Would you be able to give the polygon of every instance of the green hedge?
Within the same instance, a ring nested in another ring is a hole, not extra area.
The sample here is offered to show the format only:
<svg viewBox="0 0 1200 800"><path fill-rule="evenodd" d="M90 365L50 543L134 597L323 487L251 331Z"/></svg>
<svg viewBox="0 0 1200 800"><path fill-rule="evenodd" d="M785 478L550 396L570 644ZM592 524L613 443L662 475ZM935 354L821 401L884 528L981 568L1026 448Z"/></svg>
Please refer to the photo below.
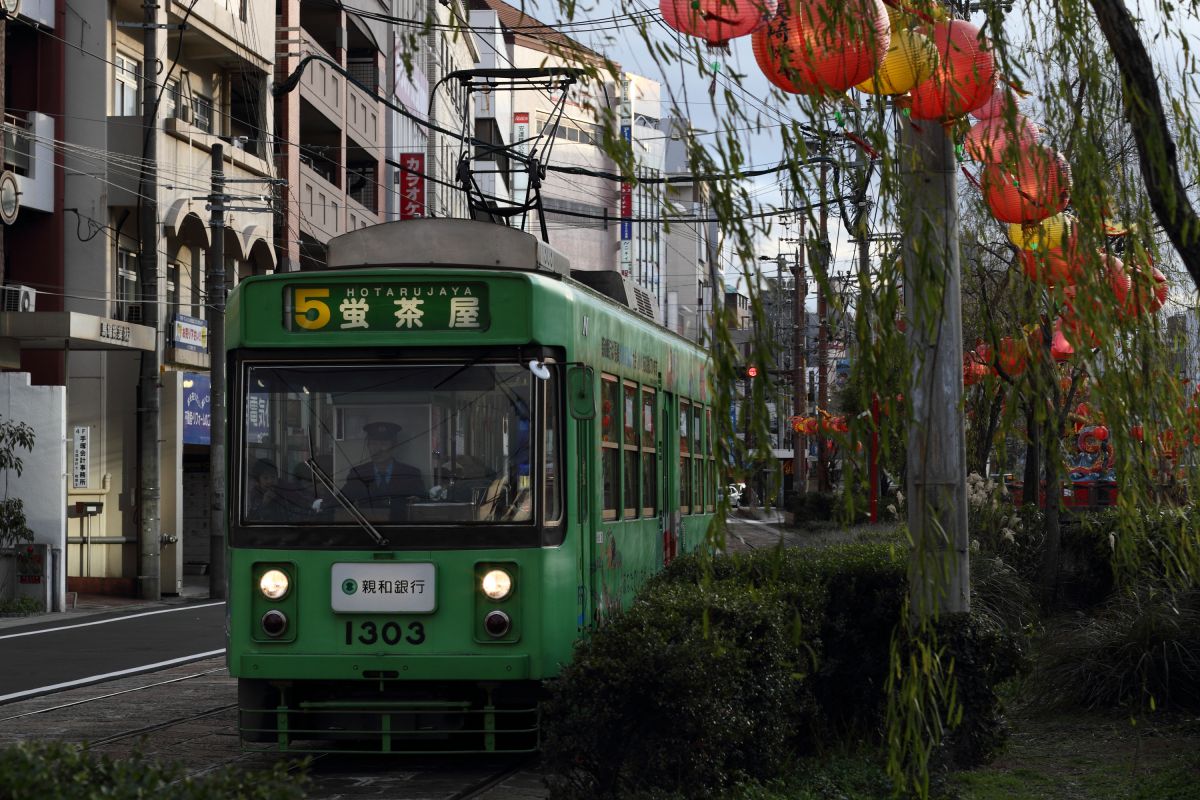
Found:
<svg viewBox="0 0 1200 800"><path fill-rule="evenodd" d="M116 759L60 742L25 742L0 750L0 797L9 800L142 800L148 798L168 798L175 800L298 800L305 797L306 778L301 774L288 774L286 765L280 764L270 771L258 772L224 770L193 778L186 777L182 767L157 763L136 752L129 756Z"/></svg>
<svg viewBox="0 0 1200 800"><path fill-rule="evenodd" d="M778 549L712 559L707 567L701 555L682 556L648 582L632 607L579 646L574 661L553 684L543 718L545 737L543 759L558 797L702 796L746 780L769 781L783 775L796 757L848 744L881 743L892 638L907 592L905 554L888 544L868 543L809 549ZM944 644L955 662L965 721L947 743L946 760L974 764L1002 742L1003 723L993 686L1013 671L1020 655L1012 639L996 628L974 620L945 621Z"/></svg>

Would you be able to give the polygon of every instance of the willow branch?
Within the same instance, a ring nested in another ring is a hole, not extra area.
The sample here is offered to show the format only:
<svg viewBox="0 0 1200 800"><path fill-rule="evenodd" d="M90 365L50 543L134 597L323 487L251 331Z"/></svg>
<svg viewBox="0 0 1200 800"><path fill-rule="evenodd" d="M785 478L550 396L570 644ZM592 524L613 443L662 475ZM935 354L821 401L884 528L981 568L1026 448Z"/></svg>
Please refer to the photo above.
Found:
<svg viewBox="0 0 1200 800"><path fill-rule="evenodd" d="M1153 210L1196 285L1200 288L1200 218L1188 200L1180 174L1175 143L1170 134L1153 65L1125 3L1118 0L1089 0L1104 35L1114 55L1123 80L1126 111L1138 149L1141 171Z"/></svg>

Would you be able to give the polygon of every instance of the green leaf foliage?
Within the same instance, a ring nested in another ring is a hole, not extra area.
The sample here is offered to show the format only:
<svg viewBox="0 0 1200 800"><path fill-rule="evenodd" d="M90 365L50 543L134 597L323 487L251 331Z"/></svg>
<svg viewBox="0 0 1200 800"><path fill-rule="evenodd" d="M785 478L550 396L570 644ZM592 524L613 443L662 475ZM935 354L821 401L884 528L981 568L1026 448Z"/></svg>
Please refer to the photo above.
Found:
<svg viewBox="0 0 1200 800"><path fill-rule="evenodd" d="M0 751L0 796L10 800L143 800L147 798L170 798L176 800L298 800L305 797L306 777L302 774L289 774L287 765L281 763L266 772L222 770L188 778L181 766L156 762L137 752L122 758L114 758L61 742L22 742Z"/></svg>

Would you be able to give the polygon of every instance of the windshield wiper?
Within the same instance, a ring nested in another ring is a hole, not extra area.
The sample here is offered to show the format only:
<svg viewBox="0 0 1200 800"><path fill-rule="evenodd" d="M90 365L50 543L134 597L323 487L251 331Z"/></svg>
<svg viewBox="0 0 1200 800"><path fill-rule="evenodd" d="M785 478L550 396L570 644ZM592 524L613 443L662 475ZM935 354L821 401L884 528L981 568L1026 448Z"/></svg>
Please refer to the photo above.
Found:
<svg viewBox="0 0 1200 800"><path fill-rule="evenodd" d="M388 539L381 535L373 525L361 512L336 486L328 474L315 461L311 456L303 462L321 483L350 515L374 540L378 546L387 546L389 543Z"/></svg>

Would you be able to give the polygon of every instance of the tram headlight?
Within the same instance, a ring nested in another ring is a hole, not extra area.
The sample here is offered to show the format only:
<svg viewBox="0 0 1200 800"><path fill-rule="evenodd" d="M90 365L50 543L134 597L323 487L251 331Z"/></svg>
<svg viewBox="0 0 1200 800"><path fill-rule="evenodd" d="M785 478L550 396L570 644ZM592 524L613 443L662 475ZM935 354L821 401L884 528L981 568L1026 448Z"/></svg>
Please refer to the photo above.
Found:
<svg viewBox="0 0 1200 800"><path fill-rule="evenodd" d="M511 594L513 586L512 577L503 569L491 569L482 577L481 586L483 593L492 600L500 601L506 598Z"/></svg>
<svg viewBox="0 0 1200 800"><path fill-rule="evenodd" d="M260 577L259 586L260 590L265 597L271 600L280 600L286 595L289 589L289 580L287 574L278 569L269 569Z"/></svg>

